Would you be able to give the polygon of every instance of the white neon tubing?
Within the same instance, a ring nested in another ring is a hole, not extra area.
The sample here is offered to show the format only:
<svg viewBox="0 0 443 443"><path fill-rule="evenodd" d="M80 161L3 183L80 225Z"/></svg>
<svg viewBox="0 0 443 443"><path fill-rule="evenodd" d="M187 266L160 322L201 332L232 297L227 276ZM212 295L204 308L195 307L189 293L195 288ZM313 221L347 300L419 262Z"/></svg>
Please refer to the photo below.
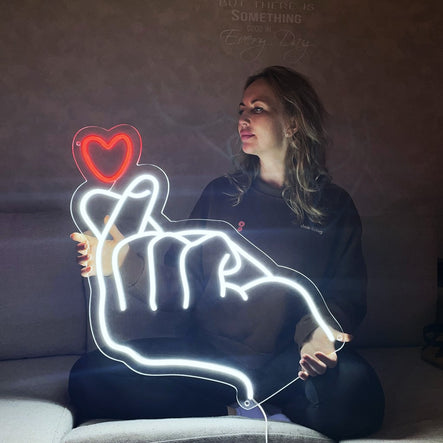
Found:
<svg viewBox="0 0 443 443"><path fill-rule="evenodd" d="M246 293L247 290L260 285L264 283L278 283L282 285L291 287L297 291L303 297L312 313L314 317L318 324L325 333L330 341L333 342L335 341L335 337L321 316L318 310L309 293L303 286L296 282L285 278L273 276L272 278L266 277L254 280L241 287Z"/></svg>
<svg viewBox="0 0 443 443"><path fill-rule="evenodd" d="M101 260L97 260L97 278L99 286L99 310L98 314L99 322L99 326L101 337L108 348L115 352L120 356L125 355L131 359L139 365L155 368L162 367L166 368L197 369L207 371L208 373L225 374L239 381L243 385L248 400L252 401L254 397L254 390L251 380L242 372L232 367L196 360L170 358L166 359L157 359L147 358L141 355L129 347L118 343L113 340L108 330L105 312L106 286L101 267ZM97 253L101 253L102 245L104 236L101 236L97 248ZM125 364L131 368L131 365L125 360ZM104 232L110 230L105 227Z"/></svg>
<svg viewBox="0 0 443 443"><path fill-rule="evenodd" d="M120 212L128 196L138 196L143 194L135 194L131 192L133 188L139 184L144 177L139 177L130 184L119 200L101 234L88 215L86 209L87 203L92 196L99 195L106 195L116 199L116 194L110 191L97 190L93 190L85 194L80 203L80 211L83 218L98 240L96 255L96 271L99 288L99 310L98 314L100 333L107 347L120 355L122 354L129 357L139 365L151 367L166 367L193 368L221 374L226 374L238 380L244 387L248 399L252 400L254 396L252 383L248 377L242 372L228 366L204 362L195 360L179 359L152 359L144 357L129 347L116 343L112 338L108 330L105 312L106 295L107 291L102 268L102 254L103 246L112 225L115 224L117 216ZM150 217L145 216L142 222L146 225L150 221ZM155 202L148 206L146 213L151 212ZM113 254L114 258L113 263L115 264L117 254ZM131 367L126 361L124 362ZM132 236L136 238L139 236Z"/></svg>
<svg viewBox="0 0 443 443"><path fill-rule="evenodd" d="M158 235L153 239L149 243L147 247L147 255L148 273L149 279L148 283L149 287L149 305L152 311L156 311L158 308L157 301L156 272L155 274L156 266L155 268L154 248L157 243L162 240L166 238L174 238L184 243L190 243L187 239L181 236L170 232L166 232ZM189 294L187 297L185 294L183 301L183 309L187 309L189 305Z"/></svg>
<svg viewBox="0 0 443 443"><path fill-rule="evenodd" d="M277 283L294 288L305 300L318 324L323 330L330 341L335 341L335 337L320 315L318 310L310 295L303 286L290 280L275 276L257 260L240 248L240 253L250 262L260 268L267 276L253 281L241 286L225 282L223 276L232 274L239 267L238 260L233 270L225 275L222 271L227 260L226 259L219 265L219 280L222 286L221 296L225 297L227 287L239 293L244 300L248 299L247 290L264 283ZM154 263L153 248L158 241L166 237L171 237L189 244L183 249L180 259L180 274L182 278L184 292L183 308L187 309L189 305L190 292L187 280L182 277L186 275L185 268L185 258L189 249L203 243L209 239L219 236L226 242L237 258L238 257L239 247L224 233L197 229L193 230L180 231L175 233L163 233L152 240L148 245L148 263ZM149 195L145 192L135 194L131 191L143 180L147 180L155 185L155 191L153 192L140 229L146 226L156 202L153 197L158 195L158 181L150 176L144 175L135 179L128 187L121 199L108 223L104 230L105 238L113 224L113 220L121 210L128 196L137 198ZM149 266L150 306L153 311L157 310L156 298L156 282L154 266ZM199 240L192 242L187 242L185 238L188 235L203 235ZM118 271L118 257L117 253L120 249L113 254L113 268ZM142 238L146 234L132 235L132 239ZM88 199L94 194L91 190L84 198ZM119 280L119 288L122 293L121 278ZM110 193L110 197L116 198L116 193ZM106 194L106 191L100 190L100 194ZM97 246L97 251L102 251Z"/></svg>
<svg viewBox="0 0 443 443"><path fill-rule="evenodd" d="M119 201L120 195L111 191L106 191L99 189L92 189L84 195L80 201L79 210L86 224L96 238L99 239L102 235L92 220L89 216L87 209L87 205L90 199L98 195L109 197L115 199Z"/></svg>
<svg viewBox="0 0 443 443"><path fill-rule="evenodd" d="M201 237L195 241L187 245L181 252L179 260L179 264L180 274L183 286L184 305L184 309L189 308L190 292L186 269L186 259L187 255L191 248L198 246L207 241L216 237L220 237L227 242L229 240L227 235L222 232L218 231L209 231L198 229L190 231L180 231L181 236L192 235L201 235ZM239 258L238 254L234 255L239 263ZM220 266L219 271L220 273Z"/></svg>
<svg viewBox="0 0 443 443"><path fill-rule="evenodd" d="M220 297L226 297L227 289L238 293L243 300L248 300L248 291L262 284L270 283L292 289L302 296L317 322L331 341L335 340L331 331L321 316L309 292L300 284L291 279L275 275L256 257L250 254L224 232L210 229L191 229L172 231L164 231L162 224L157 222L152 212L157 203L160 187L158 180L150 174L143 174L133 180L121 195L111 190L94 189L84 194L79 206L80 212L88 227L98 240L96 256L96 270L99 289L98 300L98 328L106 347L119 355L119 360L124 355L139 365L154 368L162 367L167 368L194 369L206 371L214 375L214 379L219 381L214 374L224 374L238 380L245 390L248 400L253 400L253 386L249 378L242 372L232 367L196 360L170 358L162 359L147 358L127 346L115 342L108 328L106 313L107 290L102 268L103 248L111 228L116 222L128 199L143 199L150 197L137 233L126 238L117 244L111 258L114 280L117 290L119 306L122 311L127 310L125 291L119 270L118 257L123 247L136 240L144 239L148 241L146 248L147 253L149 296L148 305L152 311L157 310L157 291L155 247L163 239L170 238L180 242L183 246L179 259L179 273L183 290L182 309L189 309L191 295L188 281L186 265L188 253L194 248L216 238L220 239L230 252L223 255L218 265L218 279L220 286ZM116 204L102 232L101 233L88 214L88 203L94 196L103 196L115 200ZM240 273L243 265L242 259L263 275L242 285L227 282L226 278ZM134 190L144 182L151 184L151 189L135 192ZM173 223L160 211L160 216L164 218L164 223ZM145 230L149 224L154 230ZM225 268L233 260L231 267ZM131 366L125 359L124 363ZM273 266L278 266L272 260ZM308 279L314 287L314 283Z"/></svg>
<svg viewBox="0 0 443 443"><path fill-rule="evenodd" d="M146 227L150 222L156 230L162 230L158 224L151 217L152 211L156 204L158 199L159 191L160 186L157 179L149 175L141 175L139 182L135 185L137 185L144 180L150 181L153 187L152 191L152 195L145 213L140 225L138 233L146 231Z"/></svg>
<svg viewBox="0 0 443 443"><path fill-rule="evenodd" d="M221 260L219 266L218 271L219 279L220 293L220 297L225 298L226 296L226 287L225 280L223 277L222 279L223 275L224 268L226 264L230 257L230 254L225 254Z"/></svg>

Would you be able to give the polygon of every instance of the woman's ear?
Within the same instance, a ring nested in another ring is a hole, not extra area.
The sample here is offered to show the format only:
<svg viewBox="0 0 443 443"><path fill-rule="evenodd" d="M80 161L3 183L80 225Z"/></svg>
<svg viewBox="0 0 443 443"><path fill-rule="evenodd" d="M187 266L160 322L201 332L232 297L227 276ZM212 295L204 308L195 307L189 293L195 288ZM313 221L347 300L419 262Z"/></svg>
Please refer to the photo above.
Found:
<svg viewBox="0 0 443 443"><path fill-rule="evenodd" d="M295 121L291 121L288 126L285 132L285 134L287 137L291 137L295 135L296 134L298 130L298 126L296 122Z"/></svg>

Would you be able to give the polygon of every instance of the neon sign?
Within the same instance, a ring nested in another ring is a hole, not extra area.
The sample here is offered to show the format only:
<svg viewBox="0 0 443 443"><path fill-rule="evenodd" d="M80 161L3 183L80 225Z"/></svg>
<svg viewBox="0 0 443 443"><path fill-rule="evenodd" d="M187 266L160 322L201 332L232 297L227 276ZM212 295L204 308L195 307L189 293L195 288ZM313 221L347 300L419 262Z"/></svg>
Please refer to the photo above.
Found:
<svg viewBox="0 0 443 443"><path fill-rule="evenodd" d="M113 183L126 172L131 160L133 149L133 144L130 138L125 134L120 133L112 137L108 144L103 138L96 135L91 135L84 138L80 143L82 156L87 166L96 177L103 182L108 183ZM126 149L122 163L115 173L111 175L106 175L101 172L96 165L91 156L90 149L91 144L95 143L107 150L113 149L119 142L123 142Z"/></svg>
<svg viewBox="0 0 443 443"><path fill-rule="evenodd" d="M136 166L139 160L141 153L141 139L140 135L136 129L129 125L119 125L109 130L97 127L85 127L76 133L73 140L72 150L74 158L78 168L84 177L86 181L102 183L113 185L126 174L127 175L131 166Z"/></svg>
<svg viewBox="0 0 443 443"><path fill-rule="evenodd" d="M115 332L109 314L111 304L120 314L127 311L129 298L119 264L119 258L124 248L142 244L146 270L145 285L146 290L144 306L147 312L155 312L159 309L158 302L162 295L158 285L160 252L165 243L175 245L180 293L180 306L183 311L189 311L195 297L189 280L188 269L189 258L192 253L215 240L222 251L214 266L220 300L235 296L247 304L257 287L269 285L301 300L331 342L336 341L331 328L342 330L328 310L318 290L312 281L297 271L279 266L268 256L243 237L240 232L226 222L213 220L205 221L205 228L200 227L198 221L171 221L163 212L168 197L169 183L166 174L155 165L138 165L141 149L141 139L137 129L127 125L120 125L109 130L95 127L84 128L75 135L73 142L73 152L76 163L86 180L74 193L71 202L71 214L79 230L88 229L97 240L95 255L96 285L90 299L90 324L94 339L99 349L110 358L121 361L134 371L144 375L179 375L203 378L230 385L236 389L238 404L247 410L257 406L268 398L257 398L255 382L245 372L234 365L220 364L203 358L152 357L139 351ZM117 225L128 208L139 207L138 223L113 249L111 258L112 276L106 276L103 270L104 248L113 226ZM105 203L110 215L103 225L96 221L104 219L96 214L98 200ZM115 155L106 167L97 153L104 155ZM296 375L284 385L291 383L297 379ZM119 149L119 153L111 152Z"/></svg>

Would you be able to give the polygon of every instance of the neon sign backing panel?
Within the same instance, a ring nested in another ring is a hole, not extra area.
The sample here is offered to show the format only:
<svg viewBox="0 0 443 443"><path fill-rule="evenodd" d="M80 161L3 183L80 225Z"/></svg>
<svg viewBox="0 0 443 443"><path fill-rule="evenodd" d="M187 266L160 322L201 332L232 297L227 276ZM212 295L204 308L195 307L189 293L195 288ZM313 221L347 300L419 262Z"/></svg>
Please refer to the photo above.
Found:
<svg viewBox="0 0 443 443"><path fill-rule="evenodd" d="M135 372L145 375L177 375L198 377L230 385L237 390L237 401L244 409L251 409L297 379L297 367L291 377L280 381L266 398L257 397L256 383L241 367L208 359L203 354L200 358L181 356L153 356L133 346L131 338L120 333L114 326L113 317L126 313L131 299L119 266L119 255L126 246L142 245L144 255L146 292L143 306L146 311L146 322L159 308L159 302L164 294L158 282L162 276L158 274L164 260L164 244L173 245L176 255L177 278L180 289L178 304L183 312L191 311L196 297L189 274L189 257L197 250L209 244L217 244L222 252L214 270L218 283L218 297L223 301L235 296L246 305L256 289L264 286L288 293L290 297L298 297L332 343L336 339L331 329L342 330L327 308L318 289L309 278L294 270L279 266L262 251L255 247L232 226L222 221L205 221L204 229L195 221L172 221L163 213L169 191L169 182L166 175L159 167L152 165L139 165L142 144L140 134L130 125L120 125L108 130L97 127L82 128L74 137L72 148L75 161L85 180L74 193L71 200L71 215L80 232L87 230L97 239L95 277L90 279L90 326L97 347L108 357L122 362ZM103 271L104 247L113 225L119 225L128 211L136 221L115 248L111 256L112 276L106 276ZM102 223L107 212L110 216Z"/></svg>

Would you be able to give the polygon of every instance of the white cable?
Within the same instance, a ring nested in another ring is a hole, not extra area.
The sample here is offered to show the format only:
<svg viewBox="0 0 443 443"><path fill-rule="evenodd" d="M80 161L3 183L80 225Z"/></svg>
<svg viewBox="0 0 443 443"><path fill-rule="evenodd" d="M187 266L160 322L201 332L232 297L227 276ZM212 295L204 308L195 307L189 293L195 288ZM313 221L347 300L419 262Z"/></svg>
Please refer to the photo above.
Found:
<svg viewBox="0 0 443 443"><path fill-rule="evenodd" d="M265 443L268 443L268 431L269 433L268 426L268 419L266 413L264 409L261 405L262 404L257 404L257 406L263 415L265 423Z"/></svg>

